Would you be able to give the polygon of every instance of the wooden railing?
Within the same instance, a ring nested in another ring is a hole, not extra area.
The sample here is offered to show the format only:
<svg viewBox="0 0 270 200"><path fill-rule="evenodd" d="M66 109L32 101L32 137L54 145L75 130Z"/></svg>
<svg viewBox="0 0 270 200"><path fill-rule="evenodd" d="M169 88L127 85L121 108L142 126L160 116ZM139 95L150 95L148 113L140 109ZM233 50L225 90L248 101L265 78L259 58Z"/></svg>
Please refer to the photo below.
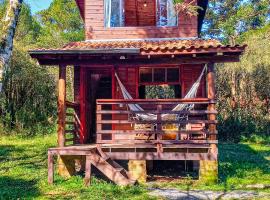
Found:
<svg viewBox="0 0 270 200"><path fill-rule="evenodd" d="M66 110L65 129L65 146L70 145L77 144L79 143L81 127L81 123L78 115L79 105L79 104L67 101L66 104Z"/></svg>
<svg viewBox="0 0 270 200"><path fill-rule="evenodd" d="M216 118L217 112L215 109L215 102L206 98L198 98L194 99L165 99L159 100L153 99L149 100L141 99L128 100L112 99L101 99L97 100L96 125L97 143L104 144L142 144L149 143L161 145L164 144L213 144L217 143ZM176 111L171 111L177 104L195 104L194 109L190 110ZM141 114L153 114L157 115L156 119L148 120L140 120L138 116ZM138 111L134 112L129 109L128 104L139 104L145 111ZM173 119L166 119L161 116L165 114L173 114ZM181 120L176 116L182 116Z"/></svg>

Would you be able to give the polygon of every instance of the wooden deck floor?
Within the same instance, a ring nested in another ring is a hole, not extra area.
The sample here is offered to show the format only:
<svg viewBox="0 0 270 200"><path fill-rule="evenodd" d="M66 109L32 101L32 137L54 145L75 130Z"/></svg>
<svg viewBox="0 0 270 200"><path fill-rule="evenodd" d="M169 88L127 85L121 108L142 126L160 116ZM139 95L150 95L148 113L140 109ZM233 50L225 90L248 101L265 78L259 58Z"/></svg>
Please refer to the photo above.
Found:
<svg viewBox="0 0 270 200"><path fill-rule="evenodd" d="M96 151L97 148L99 148L109 157L115 160L217 160L217 156L215 153L211 153L211 146L207 144L189 144L167 145L163 145L161 150L157 145L149 144L135 144L131 145L115 144L104 144L100 145L94 144L87 145L78 145L62 147L51 148L47 151L49 155L60 155L85 156L91 153Z"/></svg>

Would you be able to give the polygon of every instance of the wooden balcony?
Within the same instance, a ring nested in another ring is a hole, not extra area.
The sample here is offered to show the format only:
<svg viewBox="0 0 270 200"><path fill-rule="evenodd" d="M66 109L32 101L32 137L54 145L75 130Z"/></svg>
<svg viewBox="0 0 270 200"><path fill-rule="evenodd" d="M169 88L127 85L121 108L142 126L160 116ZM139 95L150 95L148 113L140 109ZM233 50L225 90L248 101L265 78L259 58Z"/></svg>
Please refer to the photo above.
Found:
<svg viewBox="0 0 270 200"><path fill-rule="evenodd" d="M162 149L162 145L193 144L216 144L217 142L216 119L217 111L210 108L214 108L215 102L212 100L205 98L198 98L194 99L165 99L159 100L153 99L149 100L141 99L128 100L118 99L101 99L97 100L96 121L96 128L97 144L123 144L127 145L142 144L147 144L158 145ZM193 110L172 111L173 108L179 104L194 104ZM154 114L157 118L150 120L139 120L141 114ZM128 105L136 104L143 108L144 111L131 111ZM164 117L164 113L170 115L169 119Z"/></svg>

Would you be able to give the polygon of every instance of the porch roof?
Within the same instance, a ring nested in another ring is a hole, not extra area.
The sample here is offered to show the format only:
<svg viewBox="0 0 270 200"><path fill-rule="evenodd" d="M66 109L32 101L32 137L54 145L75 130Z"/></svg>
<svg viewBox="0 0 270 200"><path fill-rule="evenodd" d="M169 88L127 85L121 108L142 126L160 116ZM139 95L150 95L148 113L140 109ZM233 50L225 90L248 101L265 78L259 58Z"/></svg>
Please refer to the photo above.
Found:
<svg viewBox="0 0 270 200"><path fill-rule="evenodd" d="M149 39L141 40L143 39L123 40L94 40L78 42L72 42L66 45L61 48L57 48L45 49L44 48L28 51L33 58L37 58L40 62L40 60L57 59L64 59L73 55L73 59L75 58L74 56L79 56L81 60L83 56L84 57L96 57L94 58L105 56L133 56L133 60L136 56L136 59L141 58L149 58L149 56L188 56L197 57L197 55L204 55L213 56L217 55L222 56L224 55L238 57L244 52L246 45L236 45L232 46L228 45L223 45L217 40L212 39L190 38L185 39L175 38L170 38L166 39Z"/></svg>

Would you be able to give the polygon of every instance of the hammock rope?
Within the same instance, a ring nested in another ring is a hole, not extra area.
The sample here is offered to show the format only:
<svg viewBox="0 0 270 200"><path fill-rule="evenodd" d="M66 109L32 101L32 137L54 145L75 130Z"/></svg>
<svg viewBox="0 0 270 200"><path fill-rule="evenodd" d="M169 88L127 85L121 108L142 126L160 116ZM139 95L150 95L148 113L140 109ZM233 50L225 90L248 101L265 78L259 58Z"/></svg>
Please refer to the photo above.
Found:
<svg viewBox="0 0 270 200"><path fill-rule="evenodd" d="M203 76L207 68L206 64L200 75L189 91L183 99L186 99L195 98L197 95L198 90ZM125 100L130 100L134 99L132 97L123 84L120 79L117 73L115 73L115 76L117 80L121 90L121 92ZM157 119L157 115L149 113L148 114L144 114L136 113L136 118L141 120L148 121L156 121ZM172 111L185 111L183 110L189 111L193 109L194 108L194 104L185 104L181 103L172 109ZM179 120L181 120L188 117L188 115L181 115L183 116L176 114L162 114L162 119L176 118ZM128 104L129 109L134 112L139 111L146 111L138 104Z"/></svg>

